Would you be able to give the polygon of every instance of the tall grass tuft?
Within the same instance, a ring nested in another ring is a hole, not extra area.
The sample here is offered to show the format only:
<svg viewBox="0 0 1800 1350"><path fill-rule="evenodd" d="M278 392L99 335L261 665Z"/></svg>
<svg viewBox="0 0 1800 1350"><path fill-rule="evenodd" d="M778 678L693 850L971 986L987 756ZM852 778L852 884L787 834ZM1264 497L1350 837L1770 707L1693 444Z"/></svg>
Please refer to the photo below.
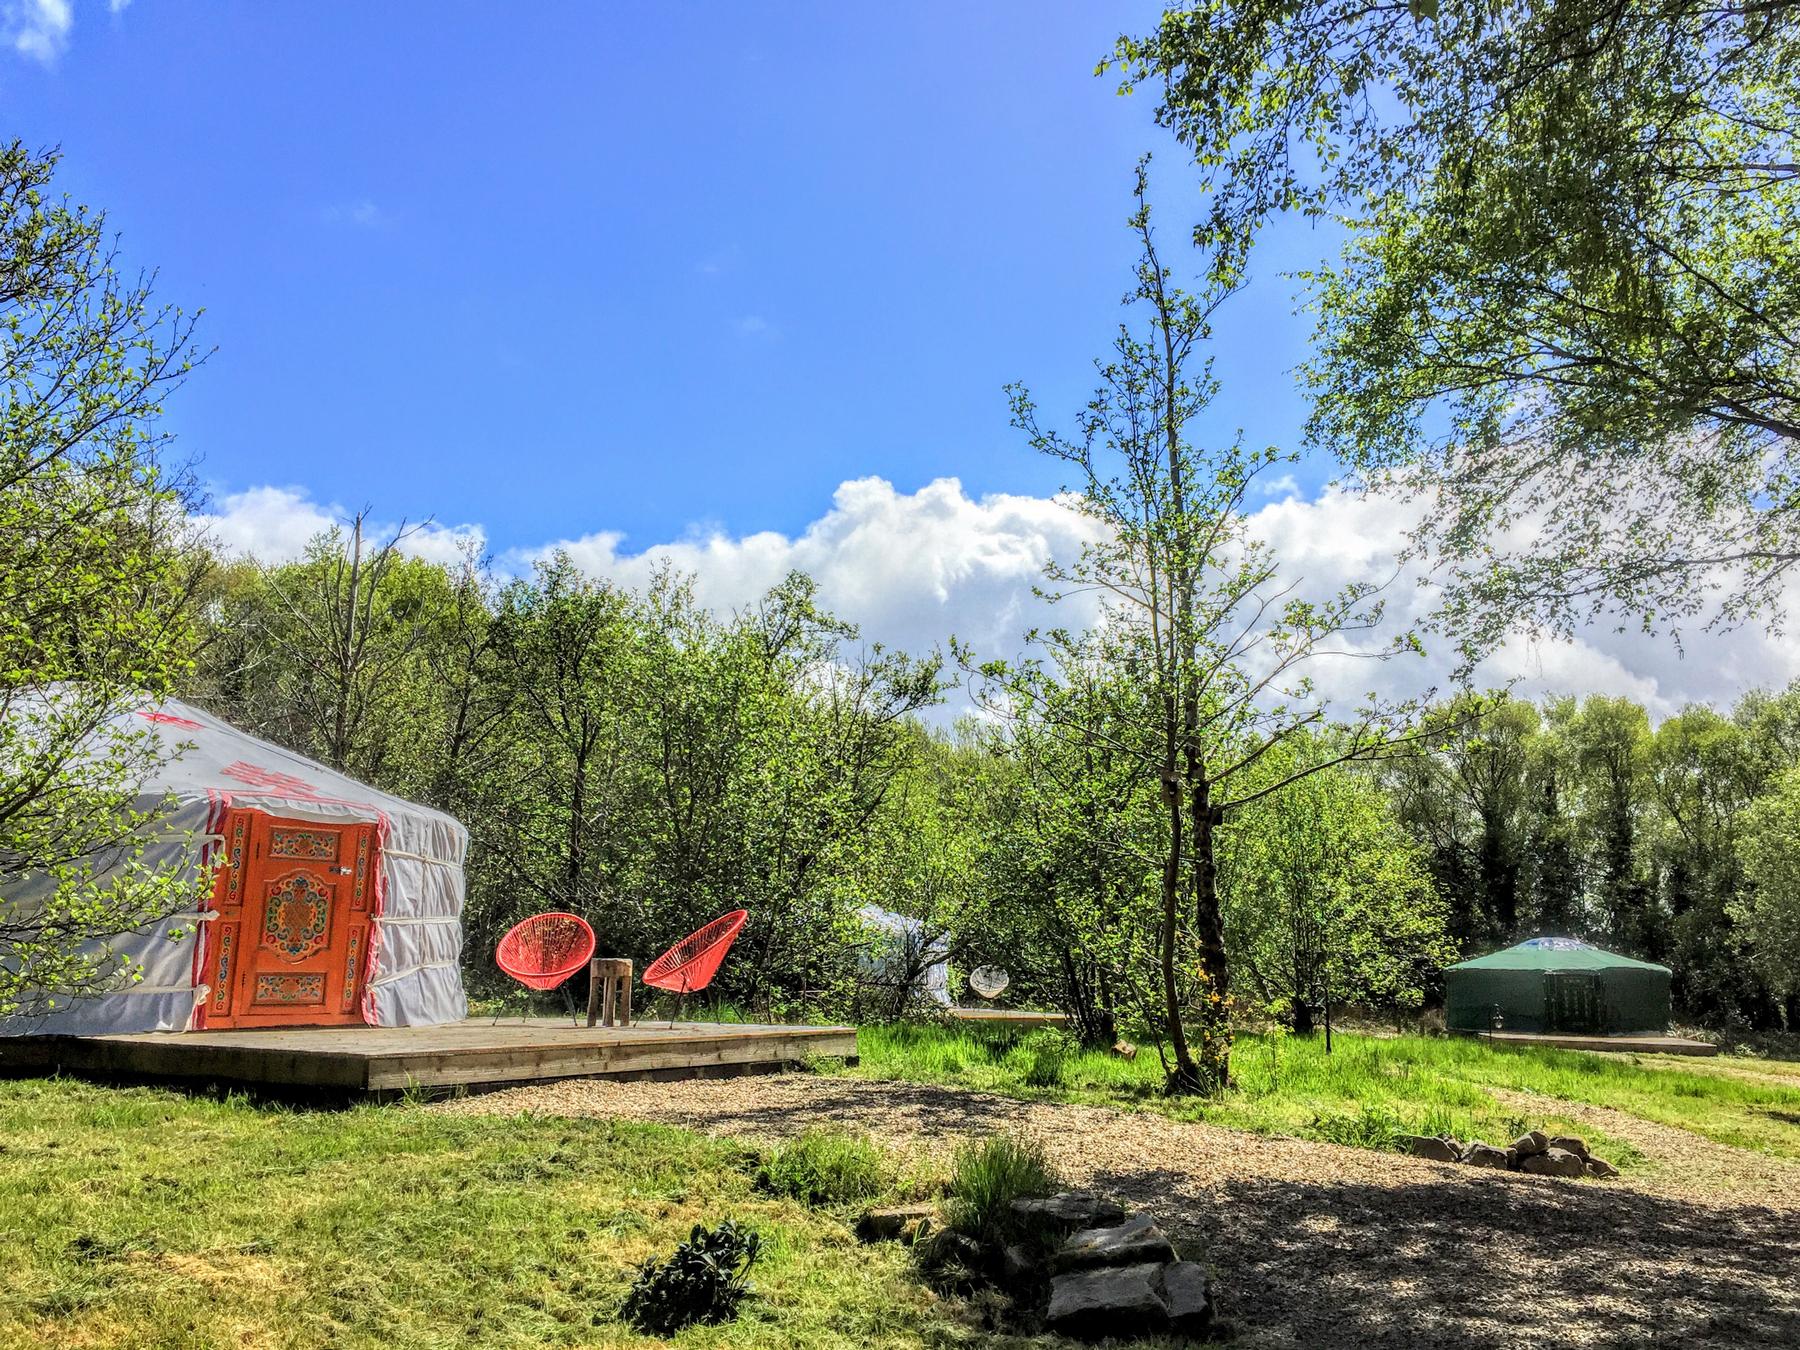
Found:
<svg viewBox="0 0 1800 1350"><path fill-rule="evenodd" d="M879 1148L866 1137L839 1130L819 1127L807 1130L791 1142L779 1148L758 1167L757 1186L773 1194L791 1197L810 1206L845 1205L874 1198L889 1188L891 1177L887 1160Z"/></svg>
<svg viewBox="0 0 1800 1350"><path fill-rule="evenodd" d="M1009 1226L1009 1205L1015 1199L1053 1194L1061 1185L1039 1140L1022 1134L1005 1134L961 1145L955 1156L946 1209L950 1226L972 1236L1005 1234Z"/></svg>

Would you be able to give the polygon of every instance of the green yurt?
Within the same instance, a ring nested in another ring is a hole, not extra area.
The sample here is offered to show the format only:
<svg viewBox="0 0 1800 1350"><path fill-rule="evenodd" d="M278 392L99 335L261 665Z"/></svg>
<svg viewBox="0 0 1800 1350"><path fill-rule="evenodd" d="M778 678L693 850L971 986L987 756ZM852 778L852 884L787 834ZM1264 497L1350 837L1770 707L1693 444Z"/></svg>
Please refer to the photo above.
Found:
<svg viewBox="0 0 1800 1350"><path fill-rule="evenodd" d="M1608 952L1575 939L1540 937L1451 966L1447 972L1447 1027L1453 1031L1503 1031L1544 1034L1607 1034L1666 1033L1670 1015L1670 969Z"/></svg>

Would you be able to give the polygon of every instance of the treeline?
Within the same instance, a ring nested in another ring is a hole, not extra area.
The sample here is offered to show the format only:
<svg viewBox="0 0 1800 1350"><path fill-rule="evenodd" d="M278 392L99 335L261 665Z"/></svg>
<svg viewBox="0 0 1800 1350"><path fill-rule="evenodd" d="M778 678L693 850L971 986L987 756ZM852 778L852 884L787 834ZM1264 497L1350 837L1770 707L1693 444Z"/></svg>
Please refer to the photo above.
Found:
<svg viewBox="0 0 1800 1350"><path fill-rule="evenodd" d="M685 580L665 574L639 594L584 575L559 555L524 577L497 582L472 563L448 567L405 556L392 538L372 545L359 523L316 540L304 560L267 568L246 562L219 568L199 607L202 639L189 697L234 722L386 789L448 810L471 828L466 965L478 990L495 979L488 953L508 925L537 910L577 911L593 923L602 950L647 959L718 912L742 906L753 915L721 990L765 1009L849 1003L864 935L853 921L856 907L891 891L909 841L893 837L905 813L901 784L926 736L910 715L938 698L938 664L859 644L853 629L820 611L809 579L793 575L746 612L721 619L698 606Z"/></svg>
<svg viewBox="0 0 1800 1350"><path fill-rule="evenodd" d="M525 577L496 582L472 560L447 567L368 542L354 524L288 565L219 564L197 602L201 655L186 694L229 719L370 782L449 810L471 827L469 974L478 989L494 978L485 954L512 921L548 907L583 913L608 949L645 958L720 911L747 906L753 920L721 991L771 1011L871 1013L857 909L873 903L922 919L964 970L988 961L1011 970L1019 994L1064 1006L1094 1040L1159 1019L1153 939L1163 818L1155 785L1103 734L1071 738L1064 723L1020 709L933 732L919 716L943 691L939 662L883 651L819 608L811 581L795 574L744 613L720 617L698 606L686 579L665 573L639 594L586 575L556 556ZM1324 1002L1415 1007L1437 996L1446 962L1543 932L1574 935L1671 966L1683 1014L1722 1027L1800 1024L1793 996L1793 898L1782 835L1800 818L1800 691L1746 694L1728 713L1694 706L1652 728L1646 709L1626 699L1463 697L1424 711L1420 735L1380 759L1312 772L1236 813L1219 831L1218 872L1237 1005L1310 1028ZM1321 730L1288 743L1257 770L1270 782L1334 755L1334 733ZM1116 708L1132 697L1128 682L1098 680L1071 694Z"/></svg>

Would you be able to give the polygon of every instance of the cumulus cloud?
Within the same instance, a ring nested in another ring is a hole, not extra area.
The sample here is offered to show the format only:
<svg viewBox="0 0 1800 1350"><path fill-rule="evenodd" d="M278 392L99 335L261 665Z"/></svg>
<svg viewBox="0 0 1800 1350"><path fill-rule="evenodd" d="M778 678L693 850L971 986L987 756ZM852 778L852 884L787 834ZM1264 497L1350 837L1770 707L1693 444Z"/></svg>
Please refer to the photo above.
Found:
<svg viewBox="0 0 1800 1350"><path fill-rule="evenodd" d="M353 513L335 504L317 504L302 487L263 486L220 496L213 511L196 516L193 521L214 548L226 556L254 558L265 563L288 562L300 558L311 540L335 527L346 527ZM364 528L371 538L384 541L405 529L398 547L406 554L445 564L456 562L468 548L484 549L486 536L480 525L442 525L432 521L409 524L369 521Z"/></svg>
<svg viewBox="0 0 1800 1350"><path fill-rule="evenodd" d="M73 0L6 0L0 7L0 38L18 54L51 67L67 48L73 25Z"/></svg>
<svg viewBox="0 0 1800 1350"><path fill-rule="evenodd" d="M1028 628L1054 623L1080 627L1094 616L1092 597L1077 597L1053 607L1033 592L1050 557L1071 558L1095 535L1093 522L1057 499L1006 493L972 496L952 477L906 493L879 477L843 482L827 510L798 534L697 529L680 539L633 550L616 530L507 549L494 560L502 573L522 573L558 547L589 573L639 588L662 566L693 575L699 600L723 614L748 606L795 568L816 578L825 607L860 626L866 639L915 652L943 646L952 633L985 656L1016 656ZM1703 655L1683 655L1669 638L1595 627L1571 642L1512 639L1475 672L1482 686L1513 683L1521 694L1628 694L1662 718L1691 701L1729 702L1748 687L1783 685L1800 674L1800 650L1755 629L1707 638ZM1360 641L1368 652L1425 618L1434 595L1396 562L1417 508L1329 489L1310 500L1291 494L1254 512L1252 528L1275 549L1285 579L1299 581L1300 594L1319 599L1354 581L1385 583L1386 628ZM300 488L264 487L225 496L204 522L225 549L274 561L298 556L308 539L346 516L341 507L317 504ZM1448 640L1428 637L1426 658L1323 658L1311 671L1322 691L1348 703L1371 691L1400 697L1447 686L1456 659ZM432 526L408 538L406 550L444 560L485 535L479 525Z"/></svg>

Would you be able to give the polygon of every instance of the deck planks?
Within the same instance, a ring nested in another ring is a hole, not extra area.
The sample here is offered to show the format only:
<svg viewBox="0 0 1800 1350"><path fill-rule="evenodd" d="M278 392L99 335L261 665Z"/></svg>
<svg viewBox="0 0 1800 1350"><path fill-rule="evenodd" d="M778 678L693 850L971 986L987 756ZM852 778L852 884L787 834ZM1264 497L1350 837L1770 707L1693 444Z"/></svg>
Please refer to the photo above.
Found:
<svg viewBox="0 0 1800 1350"><path fill-rule="evenodd" d="M414 1089L489 1087L570 1077L684 1077L788 1068L816 1056L856 1059L855 1028L745 1024L663 1023L591 1029L547 1019L469 1020L440 1026L403 1028L343 1027L0 1038L0 1073L66 1072L94 1076L211 1082L276 1091L292 1090L383 1095Z"/></svg>

